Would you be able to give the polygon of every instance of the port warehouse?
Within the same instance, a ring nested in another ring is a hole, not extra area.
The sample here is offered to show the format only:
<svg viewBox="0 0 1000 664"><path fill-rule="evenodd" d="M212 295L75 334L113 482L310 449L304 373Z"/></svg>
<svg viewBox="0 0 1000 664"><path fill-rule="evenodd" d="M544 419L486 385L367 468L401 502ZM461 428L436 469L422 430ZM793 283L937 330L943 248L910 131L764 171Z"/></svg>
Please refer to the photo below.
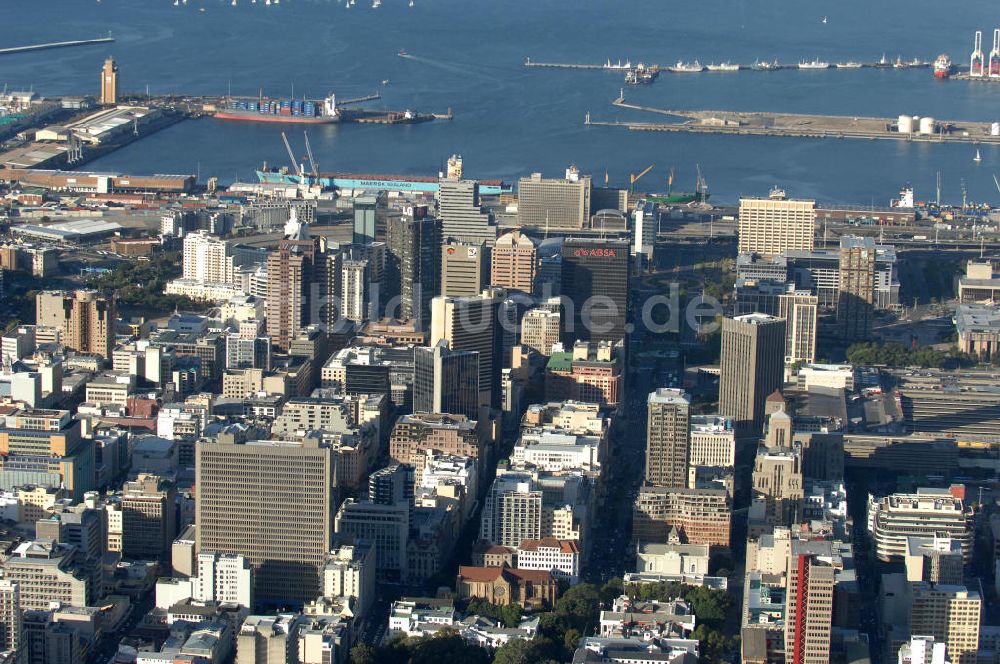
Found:
<svg viewBox="0 0 1000 664"><path fill-rule="evenodd" d="M102 241L122 229L120 224L99 219L81 219L43 226L28 224L11 226L10 232L15 235L27 238L63 243L89 243Z"/></svg>
<svg viewBox="0 0 1000 664"><path fill-rule="evenodd" d="M183 193L192 191L195 186L195 175L159 174L143 176L136 176L108 173L32 169L0 168L0 182L10 183L17 182L25 186L30 186L59 191L68 191L85 193L144 192Z"/></svg>

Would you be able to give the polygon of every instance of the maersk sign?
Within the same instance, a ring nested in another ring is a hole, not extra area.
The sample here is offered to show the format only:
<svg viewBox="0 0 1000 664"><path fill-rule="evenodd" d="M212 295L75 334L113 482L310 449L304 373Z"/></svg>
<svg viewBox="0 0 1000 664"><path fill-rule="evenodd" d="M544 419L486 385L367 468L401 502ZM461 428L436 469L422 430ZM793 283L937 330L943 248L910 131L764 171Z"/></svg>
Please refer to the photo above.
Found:
<svg viewBox="0 0 1000 664"><path fill-rule="evenodd" d="M321 175L318 179L318 183L324 187L335 187L341 189L362 189L396 191L437 194L439 187L438 179L418 176L411 178L404 176L392 179L364 179ZM299 176L294 174L266 171L257 171L259 182L279 184L299 184ZM498 195L511 190L510 186L506 186L502 184L485 184L480 182L480 195Z"/></svg>

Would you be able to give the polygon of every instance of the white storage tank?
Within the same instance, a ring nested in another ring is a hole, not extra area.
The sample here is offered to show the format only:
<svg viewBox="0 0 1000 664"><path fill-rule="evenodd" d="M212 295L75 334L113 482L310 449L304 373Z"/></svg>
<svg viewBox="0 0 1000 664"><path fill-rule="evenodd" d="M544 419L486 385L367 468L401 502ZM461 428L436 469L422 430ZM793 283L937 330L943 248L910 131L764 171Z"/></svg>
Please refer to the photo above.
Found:
<svg viewBox="0 0 1000 664"><path fill-rule="evenodd" d="M919 122L919 134L935 134L935 121L933 117L922 117Z"/></svg>
<svg viewBox="0 0 1000 664"><path fill-rule="evenodd" d="M908 115L899 115L897 123L899 133L913 133L913 122L912 118Z"/></svg>
<svg viewBox="0 0 1000 664"><path fill-rule="evenodd" d="M1000 136L1000 122L993 122L991 125L990 132L991 136Z"/></svg>

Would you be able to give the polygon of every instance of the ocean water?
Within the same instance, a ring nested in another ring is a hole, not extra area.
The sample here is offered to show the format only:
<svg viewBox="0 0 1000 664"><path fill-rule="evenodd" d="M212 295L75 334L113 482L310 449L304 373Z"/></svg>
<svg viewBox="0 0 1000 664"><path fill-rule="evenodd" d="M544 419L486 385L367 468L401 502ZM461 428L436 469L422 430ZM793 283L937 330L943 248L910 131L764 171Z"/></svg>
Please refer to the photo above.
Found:
<svg viewBox="0 0 1000 664"><path fill-rule="evenodd" d="M883 55L930 60L943 51L966 63L974 31L980 28L989 51L996 6L987 0L806 3L790 0L705 0L683 3L670 0L413 0L384 0L378 10L365 0L346 10L342 0L285 0L267 7L262 0L192 0L177 8L168 0L5 0L0 42L5 46L113 34L113 44L0 56L0 86L32 88L43 95L96 93L103 59L112 54L119 64L122 89L158 93L277 95L357 97L378 90L384 98L370 107L456 113L453 121L406 126L327 125L308 129L320 169L381 173L434 174L452 152L463 154L468 176L514 180L535 171L558 176L570 163L615 185L627 184L628 174L655 165L641 183L646 189L664 189L668 170L676 169L675 190L692 188L698 163L716 200L734 201L741 195L764 195L773 184L783 186L791 195L833 202L885 204L906 182L915 186L917 199L934 199L935 172L941 171L943 201L961 202L963 180L970 200L1000 202L992 173L1000 173L1000 146L981 146L982 163L973 163L974 146L883 141L664 134L583 125L588 110L595 119L658 119L610 106L623 84L622 73L524 68L524 60L568 62L640 61L665 65L683 60L751 62L761 59L795 62L805 59L874 61ZM629 101L657 107L801 112L894 117L902 113L954 120L1000 121L1000 84L934 80L930 70L830 70L663 75L652 85L624 90ZM183 122L87 165L87 169L215 175L225 182L250 178L259 164L286 165L280 125L205 120ZM305 154L301 127L285 127L297 156ZM400 48L414 57L398 58Z"/></svg>

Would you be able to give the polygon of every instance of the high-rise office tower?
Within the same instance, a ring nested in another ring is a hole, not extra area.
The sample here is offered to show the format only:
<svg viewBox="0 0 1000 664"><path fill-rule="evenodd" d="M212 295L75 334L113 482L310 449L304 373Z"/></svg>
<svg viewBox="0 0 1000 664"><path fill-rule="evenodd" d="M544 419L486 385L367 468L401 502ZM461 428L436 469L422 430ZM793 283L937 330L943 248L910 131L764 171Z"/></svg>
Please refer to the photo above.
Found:
<svg viewBox="0 0 1000 664"><path fill-rule="evenodd" d="M379 203L379 197L374 195L356 196L353 202L354 208L353 244L363 245L376 241L376 220Z"/></svg>
<svg viewBox="0 0 1000 664"><path fill-rule="evenodd" d="M566 170L564 178L543 178L541 173L534 173L530 176L520 178L518 185L518 226L543 230L577 230L589 227L591 212L592 181L590 176L581 176L574 165Z"/></svg>
<svg viewBox="0 0 1000 664"><path fill-rule="evenodd" d="M719 414L732 418L738 432L760 434L763 428L765 414L764 410L766 397L782 386L782 373L785 348L785 319L762 314L749 314L730 319L723 319L721 346Z"/></svg>
<svg viewBox="0 0 1000 664"><path fill-rule="evenodd" d="M786 572L787 583L784 638L785 644L785 661L789 664L827 664L830 660L830 644L832 625L835 572L831 544L827 541L792 540Z"/></svg>
<svg viewBox="0 0 1000 664"><path fill-rule="evenodd" d="M738 252L774 256L789 250L813 250L815 231L815 201L788 199L782 190L774 189L769 198L744 198L740 200L738 228Z"/></svg>
<svg viewBox="0 0 1000 664"><path fill-rule="evenodd" d="M646 464L645 481L650 485L663 487L682 488L688 485L690 414L690 397L680 389L660 388L648 395L647 406L648 414L647 425Z"/></svg>
<svg viewBox="0 0 1000 664"><path fill-rule="evenodd" d="M478 351L479 370L478 375L479 406L491 407L499 402L499 383L501 363L498 350L501 342L501 332L497 323L498 309L503 301L503 289L485 289L480 295L469 297L435 297L432 302L432 319L430 345L435 346L444 339L453 351Z"/></svg>
<svg viewBox="0 0 1000 664"><path fill-rule="evenodd" d="M818 297L802 291L794 291L778 296L778 317L786 319L785 365L790 366L799 362L806 363L815 362L816 352Z"/></svg>
<svg viewBox="0 0 1000 664"><path fill-rule="evenodd" d="M478 419L479 397L479 356L477 351L462 351L449 349L447 343L442 340L432 347L419 347L414 350L414 368L413 407L415 412L462 414L471 419Z"/></svg>
<svg viewBox="0 0 1000 664"><path fill-rule="evenodd" d="M483 248L477 245L450 243L441 247L441 295L452 297L474 296L482 292L486 260Z"/></svg>
<svg viewBox="0 0 1000 664"><path fill-rule="evenodd" d="M0 580L0 650L17 651L20 645L22 618L19 585L11 580Z"/></svg>
<svg viewBox="0 0 1000 664"><path fill-rule="evenodd" d="M100 100L102 105L113 105L117 103L118 91L118 66L110 56L105 61L102 69L101 78L101 93Z"/></svg>
<svg viewBox="0 0 1000 664"><path fill-rule="evenodd" d="M842 338L850 340L868 340L871 336L873 314L876 248L874 239L870 237L852 236L843 236L840 241L839 260L839 295L837 305L837 316L839 331Z"/></svg>
<svg viewBox="0 0 1000 664"><path fill-rule="evenodd" d="M160 476L148 474L139 474L136 480L125 483L121 499L122 519L122 552L124 556L139 559L150 559L169 560L172 544L176 534L176 490L173 482Z"/></svg>
<svg viewBox="0 0 1000 664"><path fill-rule="evenodd" d="M491 213L480 206L478 181L455 178L442 178L439 183L438 196L442 239L471 244L477 246L492 245L496 238L496 227Z"/></svg>
<svg viewBox="0 0 1000 664"><path fill-rule="evenodd" d="M499 237L490 255L491 271L490 284L529 294L533 292L537 261L536 256L536 249L532 240L518 230L513 230Z"/></svg>
<svg viewBox="0 0 1000 664"><path fill-rule="evenodd" d="M629 245L628 240L587 238L568 238L563 243L562 256L561 292L572 304L572 316L568 310L564 322L564 340L570 344L577 340L609 340L613 342L623 341L626 335L625 326L628 319L628 298L630 267Z"/></svg>
<svg viewBox="0 0 1000 664"><path fill-rule="evenodd" d="M198 551L240 554L247 557L254 572L256 602L270 605L301 604L315 599L321 592L321 567L331 544L333 468L330 448L314 439L307 438L298 442L258 441L240 443L204 441L196 445L196 514Z"/></svg>
<svg viewBox="0 0 1000 664"><path fill-rule="evenodd" d="M115 341L116 307L114 299L105 296L93 290L78 290L73 292L57 291L42 291L36 295L36 324L53 327L61 331L60 341L67 347L83 353L94 353L106 359L111 359Z"/></svg>
<svg viewBox="0 0 1000 664"><path fill-rule="evenodd" d="M326 257L319 239L309 237L308 224L298 222L294 207L285 230L285 238L279 241L278 248L267 257L267 299L266 304L267 332L275 345L282 349L287 349L290 342L302 327L309 324L314 316L319 320L322 316L322 308L327 305L330 295Z"/></svg>
<svg viewBox="0 0 1000 664"><path fill-rule="evenodd" d="M204 229L185 236L183 243L182 278L194 280L199 282L222 283L228 284L233 282L234 266L232 247L229 243L222 239L211 235Z"/></svg>
<svg viewBox="0 0 1000 664"><path fill-rule="evenodd" d="M387 225L387 270L386 281L387 285L398 284L398 292L386 292L388 297L399 296L399 319L416 320L418 329L427 329L430 324L430 303L433 297L438 296L441 283L441 231L440 220L432 217L416 218L406 215L389 218Z"/></svg>

